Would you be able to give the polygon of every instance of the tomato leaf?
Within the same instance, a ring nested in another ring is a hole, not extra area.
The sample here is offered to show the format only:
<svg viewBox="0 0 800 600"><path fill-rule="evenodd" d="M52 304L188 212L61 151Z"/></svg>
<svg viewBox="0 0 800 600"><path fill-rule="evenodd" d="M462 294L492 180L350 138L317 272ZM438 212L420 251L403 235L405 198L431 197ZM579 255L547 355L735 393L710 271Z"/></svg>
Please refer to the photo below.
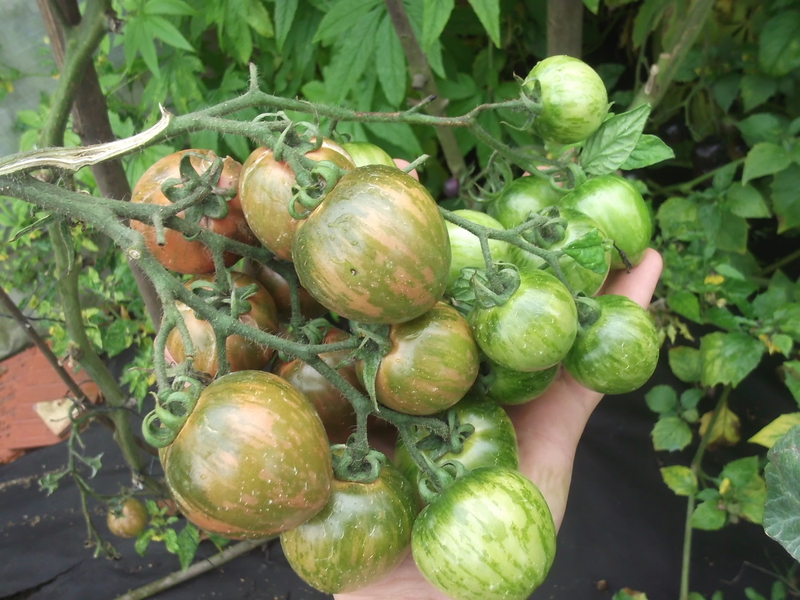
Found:
<svg viewBox="0 0 800 600"><path fill-rule="evenodd" d="M715 242L718 249L724 251L735 252L741 254L745 254L747 247L747 241L749 226L745 219L726 211L720 211L720 227L717 233Z"/></svg>
<svg viewBox="0 0 800 600"><path fill-rule="evenodd" d="M697 323L702 323L703 321L700 311L699 301L696 295L690 291L685 289L674 292L670 292L667 297L667 306L680 315Z"/></svg>
<svg viewBox="0 0 800 600"><path fill-rule="evenodd" d="M651 435L655 450L660 451L676 451L681 450L691 443L692 439L692 432L687 423L679 417L675 416L667 416L659 419L652 430Z"/></svg>
<svg viewBox="0 0 800 600"><path fill-rule="evenodd" d="M600 0L583 0L584 6L593 14L597 16L599 9Z"/></svg>
<svg viewBox="0 0 800 600"><path fill-rule="evenodd" d="M606 252L603 246L603 239L596 228L592 230L560 249L572 258L581 266L596 273L602 274L607 271Z"/></svg>
<svg viewBox="0 0 800 600"><path fill-rule="evenodd" d="M788 413L781 415L764 427L749 439L748 442L761 445L769 449L782 437L786 434L794 427L800 424L800 411L793 413Z"/></svg>
<svg viewBox="0 0 800 600"><path fill-rule="evenodd" d="M176 48L191 52L194 52L194 48L175 26L165 18L160 16L153 15L147 17L147 25L150 33L154 36L166 43Z"/></svg>
<svg viewBox="0 0 800 600"><path fill-rule="evenodd" d="M440 36L449 19L455 4L455 0L424 0L423 5L423 12L422 35L420 43L423 52L427 54L430 50L433 44Z"/></svg>
<svg viewBox="0 0 800 600"><path fill-rule="evenodd" d="M667 239L688 240L696 236L699 228L698 219L698 210L697 205L693 199L680 196L676 196L667 199L659 206L656 217L662 236Z"/></svg>
<svg viewBox="0 0 800 600"><path fill-rule="evenodd" d="M698 349L686 346L677 346L669 349L668 354L668 360L670 368L677 378L686 383L694 383L699 381L701 376L701 367L700 354Z"/></svg>
<svg viewBox="0 0 800 600"><path fill-rule="evenodd" d="M320 23L312 42L321 42L324 46L329 46L343 37L356 38L360 37L361 33L355 26L361 19L376 7L383 4L382 0L338 0L327 13ZM347 35L354 31L358 31L359 35Z"/></svg>
<svg viewBox="0 0 800 600"><path fill-rule="evenodd" d="M718 384L728 384L736 387L759 363L765 349L761 342L747 334L736 332L728 333L716 332L702 336L700 347L701 365L701 383L708 388Z"/></svg>
<svg viewBox="0 0 800 600"><path fill-rule="evenodd" d="M740 439L740 431L741 423L739 417L724 404L719 410L713 424L713 428L708 435L708 441L709 445L718 446L734 446ZM701 417L700 422L699 435L705 436L712 419L713 411L709 411Z"/></svg>
<svg viewBox="0 0 800 600"><path fill-rule="evenodd" d="M325 74L325 80L332 98L334 102L338 103L343 101L347 94L356 84L365 70L368 63L374 59L374 53L378 23L382 10L374 10L362 16L352 27L360 34L344 36L342 43L336 45L336 52Z"/></svg>
<svg viewBox="0 0 800 600"><path fill-rule="evenodd" d="M501 48L500 37L500 25L499 21L500 9L500 0L469 0L469 2L492 41L497 48Z"/></svg>
<svg viewBox="0 0 800 600"><path fill-rule="evenodd" d="M156 534L155 530L151 529L146 529L138 535L134 545L134 549L139 556L144 556L147 547L152 538Z"/></svg>
<svg viewBox="0 0 800 600"><path fill-rule="evenodd" d="M782 233L790 229L800 226L800 188L797 184L800 179L800 165L793 164L774 176L771 186L772 194L772 206L778 221L777 234Z"/></svg>
<svg viewBox="0 0 800 600"><path fill-rule="evenodd" d="M751 147L760 142L768 142L779 143L783 138L787 129L788 121L783 117L769 113L756 113L737 123L737 126L746 144Z"/></svg>
<svg viewBox="0 0 800 600"><path fill-rule="evenodd" d="M720 485L720 491L727 502L728 512L739 516L753 523L761 524L763 519L763 511L766 495L765 480L759 475L759 456L750 456L731 461L725 465L720 474L720 478L724 481L728 480L730 489L723 492L723 484Z"/></svg>
<svg viewBox="0 0 800 600"><path fill-rule="evenodd" d="M658 414L668 413L675 410L678 404L678 399L675 389L668 385L664 384L655 386L646 393L645 398L646 403L649 409Z"/></svg>
<svg viewBox="0 0 800 600"><path fill-rule="evenodd" d="M148 16L140 15L130 18L125 25L123 40L123 47L126 65L126 68L130 69L137 55L141 54L143 60L148 69L155 75L159 75L159 65L154 40L148 29Z"/></svg>
<svg viewBox="0 0 800 600"><path fill-rule="evenodd" d="M199 531L192 523L187 522L185 526L177 536L177 553L182 569L185 570L191 565L199 545Z"/></svg>
<svg viewBox="0 0 800 600"><path fill-rule="evenodd" d="M767 535L779 542L796 560L800 560L800 427L795 427L776 442L767 454L768 462L764 470L766 481L766 498L764 506L763 525Z"/></svg>
<svg viewBox="0 0 800 600"><path fill-rule="evenodd" d="M770 142L760 142L750 149L745 160L742 180L742 184L746 185L750 180L782 171L788 167L792 162L792 158L789 152L782 147Z"/></svg>
<svg viewBox="0 0 800 600"><path fill-rule="evenodd" d="M119 319L111 323L106 329L102 330L103 348L108 354L111 357L118 355L133 344L133 334L137 323L129 320Z"/></svg>
<svg viewBox="0 0 800 600"><path fill-rule="evenodd" d="M143 12L150 14L172 15L191 16L196 14L195 9L183 0L149 0L143 8Z"/></svg>
<svg viewBox="0 0 800 600"><path fill-rule="evenodd" d="M727 522L727 512L719 508L717 501L704 501L695 508L690 520L692 528L703 530L717 530L722 528Z"/></svg>
<svg viewBox="0 0 800 600"><path fill-rule="evenodd" d="M658 163L675 157L674 151L655 135L643 134L640 137L635 147L628 158L619 168L623 170L629 170L638 169Z"/></svg>
<svg viewBox="0 0 800 600"><path fill-rule="evenodd" d="M765 23L760 36L759 49L759 64L766 73L778 77L788 74L800 65L800 10L785 10L778 13Z"/></svg>
<svg viewBox="0 0 800 600"><path fill-rule="evenodd" d="M634 48L639 48L644 42L647 37L657 26L664 10L670 4L669 0L645 0L640 7L634 20L632 35L632 40Z"/></svg>
<svg viewBox="0 0 800 600"><path fill-rule="evenodd" d="M741 79L741 75L737 73L726 73L715 80L711 87L712 96L723 111L727 113L739 93Z"/></svg>
<svg viewBox="0 0 800 600"><path fill-rule="evenodd" d="M378 27L376 42L377 70L378 79L386 97L390 104L395 107L400 106L406 94L407 73L405 56L399 39L392 25L390 17L386 14Z"/></svg>
<svg viewBox="0 0 800 600"><path fill-rule="evenodd" d="M754 187L748 184L744 185L737 183L732 183L725 195L725 202L724 207L728 209L733 214L743 218L769 218L771 213L761 193Z"/></svg>
<svg viewBox="0 0 800 600"><path fill-rule="evenodd" d="M660 469L662 478L669 488L678 496L693 496L697 491L697 477L691 469L685 466L679 465L664 467Z"/></svg>
<svg viewBox="0 0 800 600"><path fill-rule="evenodd" d="M586 141L580 157L581 166L590 174L599 175L611 173L615 171L626 162L635 148L640 138L650 112L650 104L644 104L630 111L609 117Z"/></svg>
<svg viewBox="0 0 800 600"><path fill-rule="evenodd" d="M756 74L747 74L742 77L740 84L740 90L745 112L749 112L762 104L775 94L778 88L778 82L773 78L760 73Z"/></svg>
<svg viewBox="0 0 800 600"><path fill-rule="evenodd" d="M298 5L298 0L281 0L275 4L275 37L278 50L282 51L283 47L288 35L295 17Z"/></svg>
<svg viewBox="0 0 800 600"><path fill-rule="evenodd" d="M784 377L784 382L789 389L798 405L800 405L800 361L785 361L781 367Z"/></svg>

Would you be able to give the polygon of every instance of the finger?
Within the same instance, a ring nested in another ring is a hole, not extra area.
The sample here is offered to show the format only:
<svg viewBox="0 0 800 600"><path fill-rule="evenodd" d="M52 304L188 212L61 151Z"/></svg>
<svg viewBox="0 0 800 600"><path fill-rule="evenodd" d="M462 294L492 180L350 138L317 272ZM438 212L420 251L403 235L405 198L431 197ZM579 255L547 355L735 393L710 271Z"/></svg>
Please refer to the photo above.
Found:
<svg viewBox="0 0 800 600"><path fill-rule="evenodd" d="M646 308L649 304L662 270L663 262L659 253L651 248L648 248L642 261L628 273L623 270L613 271L603 287L601 294L613 294L626 296L638 303L641 307Z"/></svg>
<svg viewBox="0 0 800 600"><path fill-rule="evenodd" d="M398 168L403 170L411 163L403 159L398 158L394 158L393 160ZM416 169L412 169L408 174L418 181L419 181L419 177Z"/></svg>

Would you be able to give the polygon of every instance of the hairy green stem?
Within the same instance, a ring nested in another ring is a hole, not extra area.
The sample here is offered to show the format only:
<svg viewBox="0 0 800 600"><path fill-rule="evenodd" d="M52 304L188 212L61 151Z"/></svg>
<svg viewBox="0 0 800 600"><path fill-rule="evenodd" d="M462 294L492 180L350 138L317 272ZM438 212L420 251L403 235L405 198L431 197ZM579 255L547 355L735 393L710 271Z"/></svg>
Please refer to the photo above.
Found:
<svg viewBox="0 0 800 600"><path fill-rule="evenodd" d="M689 495L687 502L687 509L684 527L684 537L679 600L688 600L689 596L692 536L693 530L691 520L695 506L695 495ZM713 433L715 423L722 409L726 404L732 388L726 384L714 409L705 433L701 439L690 465L692 471L697 477L701 472L701 465L704 454Z"/></svg>

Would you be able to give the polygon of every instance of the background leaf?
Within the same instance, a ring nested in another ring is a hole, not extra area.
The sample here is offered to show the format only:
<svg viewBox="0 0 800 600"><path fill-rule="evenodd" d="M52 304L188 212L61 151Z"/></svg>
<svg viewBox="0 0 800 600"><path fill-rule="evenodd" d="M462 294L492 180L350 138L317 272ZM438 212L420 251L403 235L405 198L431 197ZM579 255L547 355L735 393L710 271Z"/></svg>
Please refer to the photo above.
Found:
<svg viewBox="0 0 800 600"><path fill-rule="evenodd" d="M784 11L771 18L764 26L761 33L759 45L759 63L766 73L776 76L785 75L800 66L800 11L794 10L790 11Z"/></svg>
<svg viewBox="0 0 800 600"><path fill-rule="evenodd" d="M779 542L795 560L800 561L800 427L795 427L773 445L767 455L768 463L765 468L767 494L764 508L763 525L767 535Z"/></svg>
<svg viewBox="0 0 800 600"><path fill-rule="evenodd" d="M607 119L586 141L580 156L580 163L588 173L599 175L611 173L618 169L629 157L637 145L650 112L650 106L645 104L625 113L618 114Z"/></svg>
<svg viewBox="0 0 800 600"><path fill-rule="evenodd" d="M422 32L420 43L422 50L426 54L430 51L434 43L440 36L449 19L455 4L455 0L424 0Z"/></svg>
<svg viewBox="0 0 800 600"><path fill-rule="evenodd" d="M676 495L683 496L691 496L695 494L697 490L697 477L691 469L685 466L679 465L664 467L660 469L663 480L667 485Z"/></svg>
<svg viewBox="0 0 800 600"><path fill-rule="evenodd" d="M784 148L773 143L767 142L761 142L752 147L748 153L745 160L742 180L742 184L745 185L751 180L760 177L780 172L787 168L792 162L792 157Z"/></svg>
<svg viewBox="0 0 800 600"><path fill-rule="evenodd" d="M729 384L735 387L757 366L764 352L764 347L761 342L747 334L736 332L729 333L715 332L701 337L700 352L702 364L701 373L701 381L704 386L711 387L718 384Z"/></svg>
<svg viewBox="0 0 800 600"><path fill-rule="evenodd" d="M499 0L469 0L469 2L488 34L495 46L501 48L499 19L500 11L500 4Z"/></svg>

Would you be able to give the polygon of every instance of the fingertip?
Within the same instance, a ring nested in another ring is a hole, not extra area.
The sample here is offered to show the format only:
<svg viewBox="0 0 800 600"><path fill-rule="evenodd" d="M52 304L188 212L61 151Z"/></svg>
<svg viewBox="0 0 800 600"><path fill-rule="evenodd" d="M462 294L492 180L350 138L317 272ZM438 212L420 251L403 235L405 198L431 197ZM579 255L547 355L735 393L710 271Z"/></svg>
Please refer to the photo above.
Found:
<svg viewBox="0 0 800 600"><path fill-rule="evenodd" d="M652 248L648 248L643 258L638 265L631 269L629 273L623 270L616 271L611 274L604 287L603 293L627 296L644 308L648 306L651 300L663 268L663 260L660 254Z"/></svg>

